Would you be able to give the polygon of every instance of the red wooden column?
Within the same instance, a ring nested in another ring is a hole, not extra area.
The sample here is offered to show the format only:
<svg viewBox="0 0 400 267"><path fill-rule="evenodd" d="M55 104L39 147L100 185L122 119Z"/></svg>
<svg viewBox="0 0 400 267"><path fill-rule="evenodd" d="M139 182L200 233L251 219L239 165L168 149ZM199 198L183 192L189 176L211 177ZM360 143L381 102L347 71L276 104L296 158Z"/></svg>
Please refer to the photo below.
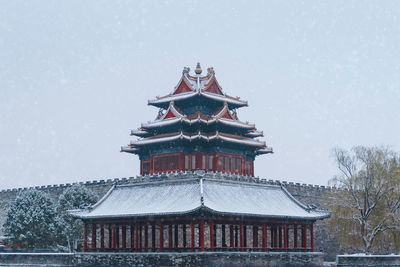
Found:
<svg viewBox="0 0 400 267"><path fill-rule="evenodd" d="M161 221L159 225L160 230L159 234L160 248L160 252L162 252L163 248L163 225Z"/></svg>
<svg viewBox="0 0 400 267"><path fill-rule="evenodd" d="M101 249L104 249L104 224L100 224L100 245Z"/></svg>
<svg viewBox="0 0 400 267"><path fill-rule="evenodd" d="M287 253L288 250L288 231L287 224L285 224L284 227L284 248Z"/></svg>
<svg viewBox="0 0 400 267"><path fill-rule="evenodd" d="M195 230L193 220L191 223L191 248L193 252L195 249Z"/></svg>
<svg viewBox="0 0 400 267"><path fill-rule="evenodd" d="M114 223L112 226L112 249L116 249L116 226Z"/></svg>
<svg viewBox="0 0 400 267"><path fill-rule="evenodd" d="M83 246L83 252L87 252L87 224L85 221L84 226L84 238L83 243L84 241Z"/></svg>
<svg viewBox="0 0 400 267"><path fill-rule="evenodd" d="M241 251L244 251L244 229L243 222L241 222L240 225L240 245Z"/></svg>
<svg viewBox="0 0 400 267"><path fill-rule="evenodd" d="M204 229L204 219L201 219L200 222L200 247L202 252L206 251L205 250L204 243L205 234Z"/></svg>
<svg viewBox="0 0 400 267"><path fill-rule="evenodd" d="M214 251L214 225L213 221L210 221L209 225L210 229L210 245L211 251Z"/></svg>
<svg viewBox="0 0 400 267"><path fill-rule="evenodd" d="M266 251L267 249L267 241L266 243L267 239L267 235L266 224L263 224L263 240L262 238L263 242L263 250Z"/></svg>
<svg viewBox="0 0 400 267"><path fill-rule="evenodd" d="M180 152L179 155L179 171L181 171L185 170L185 156L184 152Z"/></svg>
<svg viewBox="0 0 400 267"><path fill-rule="evenodd" d="M215 173L217 170L218 156L218 154L216 153L214 154L213 163L213 170L211 170Z"/></svg>
<svg viewBox="0 0 400 267"><path fill-rule="evenodd" d="M311 251L314 252L314 237L313 224L310 225L311 230L310 228L311 232Z"/></svg>
<svg viewBox="0 0 400 267"><path fill-rule="evenodd" d="M91 245L91 249L96 249L96 224L94 223L92 223L92 228L91 226L92 230L91 235L92 236Z"/></svg>
<svg viewBox="0 0 400 267"><path fill-rule="evenodd" d="M139 244L138 239L139 239L138 234L138 223L135 223L135 250L137 253Z"/></svg>

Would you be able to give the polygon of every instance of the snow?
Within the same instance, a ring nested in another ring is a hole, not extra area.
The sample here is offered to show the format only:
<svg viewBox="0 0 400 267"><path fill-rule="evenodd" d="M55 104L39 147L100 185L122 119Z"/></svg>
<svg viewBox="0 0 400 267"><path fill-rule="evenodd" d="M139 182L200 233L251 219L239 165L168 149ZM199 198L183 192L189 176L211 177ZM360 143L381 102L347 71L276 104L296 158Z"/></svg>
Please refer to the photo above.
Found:
<svg viewBox="0 0 400 267"><path fill-rule="evenodd" d="M180 100L189 98L196 95L198 93L196 92L185 92L187 93L183 93L175 95L170 95L170 96L148 101L149 104L156 104L165 103L167 102Z"/></svg>
<svg viewBox="0 0 400 267"><path fill-rule="evenodd" d="M72 213L75 217L86 218L121 217L156 215L179 214L192 212L202 207L201 197L203 196L204 207L223 214L230 213L248 215L262 216L274 218L297 218L316 219L328 217L329 213L318 211L307 211L305 206L296 201L287 191L276 185L254 184L250 183L216 179L205 177L207 178L193 178L152 182L136 184L115 186L110 190L108 194L91 209Z"/></svg>
<svg viewBox="0 0 400 267"><path fill-rule="evenodd" d="M160 127L177 123L181 121L184 122L188 124L192 124L200 122L206 124L213 124L211 123L219 122L230 126L244 128L251 129L255 128L255 124L250 124L239 121L236 121L223 118L207 120L203 119L196 118L191 120L186 118L169 118L171 119L161 120L157 120L152 122L144 123L141 124L141 127L145 128Z"/></svg>
<svg viewBox="0 0 400 267"><path fill-rule="evenodd" d="M226 97L226 96L216 94L208 92L202 92L200 93L204 96L215 100L229 103L242 106L248 106L247 101L238 100Z"/></svg>
<svg viewBox="0 0 400 267"><path fill-rule="evenodd" d="M255 128L255 125L253 124L243 123L245 122L231 120L223 118L219 118L218 121L225 124L236 127L248 128L249 129Z"/></svg>
<svg viewBox="0 0 400 267"><path fill-rule="evenodd" d="M230 98L223 95L218 95L213 93L205 92L199 91L201 92L187 92L175 95L170 95L166 97L160 98L154 100L150 100L147 102L151 105L163 104L164 103L186 99L197 95L202 95L206 97L211 99L236 105L241 106L248 106L247 101L244 101Z"/></svg>
<svg viewBox="0 0 400 267"><path fill-rule="evenodd" d="M149 134L147 131L139 130L132 130L131 133L131 135L144 135Z"/></svg>
<svg viewBox="0 0 400 267"><path fill-rule="evenodd" d="M131 142L131 145L144 145L156 143L173 141L179 139L179 138L188 140L203 139L207 141L218 139L223 140L229 142L254 146L266 146L266 144L267 143L256 140L249 138L238 139L233 137L229 137L223 134L218 132L214 135L213 136L209 136L205 135L200 132L198 134L190 136L191 135L186 135L182 132L179 132L174 135L166 136L167 137L151 138L145 138L136 140Z"/></svg>

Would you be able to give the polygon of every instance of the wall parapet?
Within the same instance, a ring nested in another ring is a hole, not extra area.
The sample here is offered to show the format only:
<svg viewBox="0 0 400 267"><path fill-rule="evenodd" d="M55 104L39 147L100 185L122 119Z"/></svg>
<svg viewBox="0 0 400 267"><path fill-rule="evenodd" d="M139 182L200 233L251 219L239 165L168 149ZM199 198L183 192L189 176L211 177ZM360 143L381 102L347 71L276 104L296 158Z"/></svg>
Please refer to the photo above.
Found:
<svg viewBox="0 0 400 267"><path fill-rule="evenodd" d="M35 189L39 190L54 189L64 189L73 185L78 184L88 186L103 185L122 184L138 182L144 182L155 179L160 180L164 179L168 179L175 178L173 179L191 177L194 175L200 175L207 172L199 171L186 171L184 172L175 172L131 177L125 178L127 177L118 178L94 180L85 181L68 183L63 184L41 185L29 187L11 188L1 189L0 193L13 192L18 192ZM333 188L329 186L290 182L283 180L275 180L257 177L246 176L242 175L232 174L228 174L220 172L209 172L206 174L211 174L215 178L244 181L258 183L265 183L275 185L282 185L288 187L292 187L319 190L330 190Z"/></svg>

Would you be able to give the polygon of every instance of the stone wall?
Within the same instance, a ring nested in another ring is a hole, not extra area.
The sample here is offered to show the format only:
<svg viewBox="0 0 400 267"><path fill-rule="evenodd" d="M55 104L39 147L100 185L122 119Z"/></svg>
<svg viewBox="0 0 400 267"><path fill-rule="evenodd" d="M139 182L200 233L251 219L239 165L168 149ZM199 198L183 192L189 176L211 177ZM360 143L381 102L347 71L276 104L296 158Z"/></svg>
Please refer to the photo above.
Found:
<svg viewBox="0 0 400 267"><path fill-rule="evenodd" d="M398 255L338 255L336 259L336 266L345 267L355 267L359 266L360 267L369 266L373 267L392 266L400 266L400 256Z"/></svg>
<svg viewBox="0 0 400 267"><path fill-rule="evenodd" d="M302 253L298 252L280 253L250 253L232 252L228 253L218 252L204 252L202 253L78 253L74 254L62 253L58 254L54 253L0 253L0 266L58 266L62 267L73 266L91 267L126 266L172 266L176 267L181 266L215 266L228 267L257 266L290 267L312 267L323 266L323 257L322 253Z"/></svg>
<svg viewBox="0 0 400 267"><path fill-rule="evenodd" d="M288 182L275 180L269 180L256 177L246 177L238 175L225 175L217 173L213 174L216 178L246 181L257 183L278 184L283 184L292 195L301 202L305 204L313 204L319 207L326 208L325 197L330 192L331 188L323 186ZM145 182L157 179L169 179L184 178L190 176L197 175L192 173L174 173L166 175L141 176L118 179L119 178L104 180L81 182L80 184L84 185L96 193L100 198L110 189L113 184L123 184L141 182ZM315 250L324 252L327 260L333 261L336 255L346 251L339 250L339 246L337 237L330 235L327 225L328 219L316 222L314 229L315 233ZM0 237L2 234L2 228L7 210L11 202L15 199L19 192L30 189L31 188L20 188L16 189L8 189L0 191ZM65 189L71 186L71 184L61 184L59 185L38 186L34 188L49 193L55 202Z"/></svg>

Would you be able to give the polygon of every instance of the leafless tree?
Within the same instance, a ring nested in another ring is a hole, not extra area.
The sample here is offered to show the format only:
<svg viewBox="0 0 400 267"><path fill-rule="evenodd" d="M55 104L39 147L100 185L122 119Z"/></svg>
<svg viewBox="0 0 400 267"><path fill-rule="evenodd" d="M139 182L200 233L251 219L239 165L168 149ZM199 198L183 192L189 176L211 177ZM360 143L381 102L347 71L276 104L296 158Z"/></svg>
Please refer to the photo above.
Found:
<svg viewBox="0 0 400 267"><path fill-rule="evenodd" d="M354 147L351 151L347 151L340 149L335 149L334 154L339 170L339 174L330 181L336 188L330 198L332 210L332 215L331 226L339 232L341 246L362 246L365 253L370 253L371 249L373 245L381 245L380 242L385 242L388 238L383 238L385 234L396 233L400 228L399 222L400 202L400 158L398 154L386 148L376 147L360 147Z"/></svg>

